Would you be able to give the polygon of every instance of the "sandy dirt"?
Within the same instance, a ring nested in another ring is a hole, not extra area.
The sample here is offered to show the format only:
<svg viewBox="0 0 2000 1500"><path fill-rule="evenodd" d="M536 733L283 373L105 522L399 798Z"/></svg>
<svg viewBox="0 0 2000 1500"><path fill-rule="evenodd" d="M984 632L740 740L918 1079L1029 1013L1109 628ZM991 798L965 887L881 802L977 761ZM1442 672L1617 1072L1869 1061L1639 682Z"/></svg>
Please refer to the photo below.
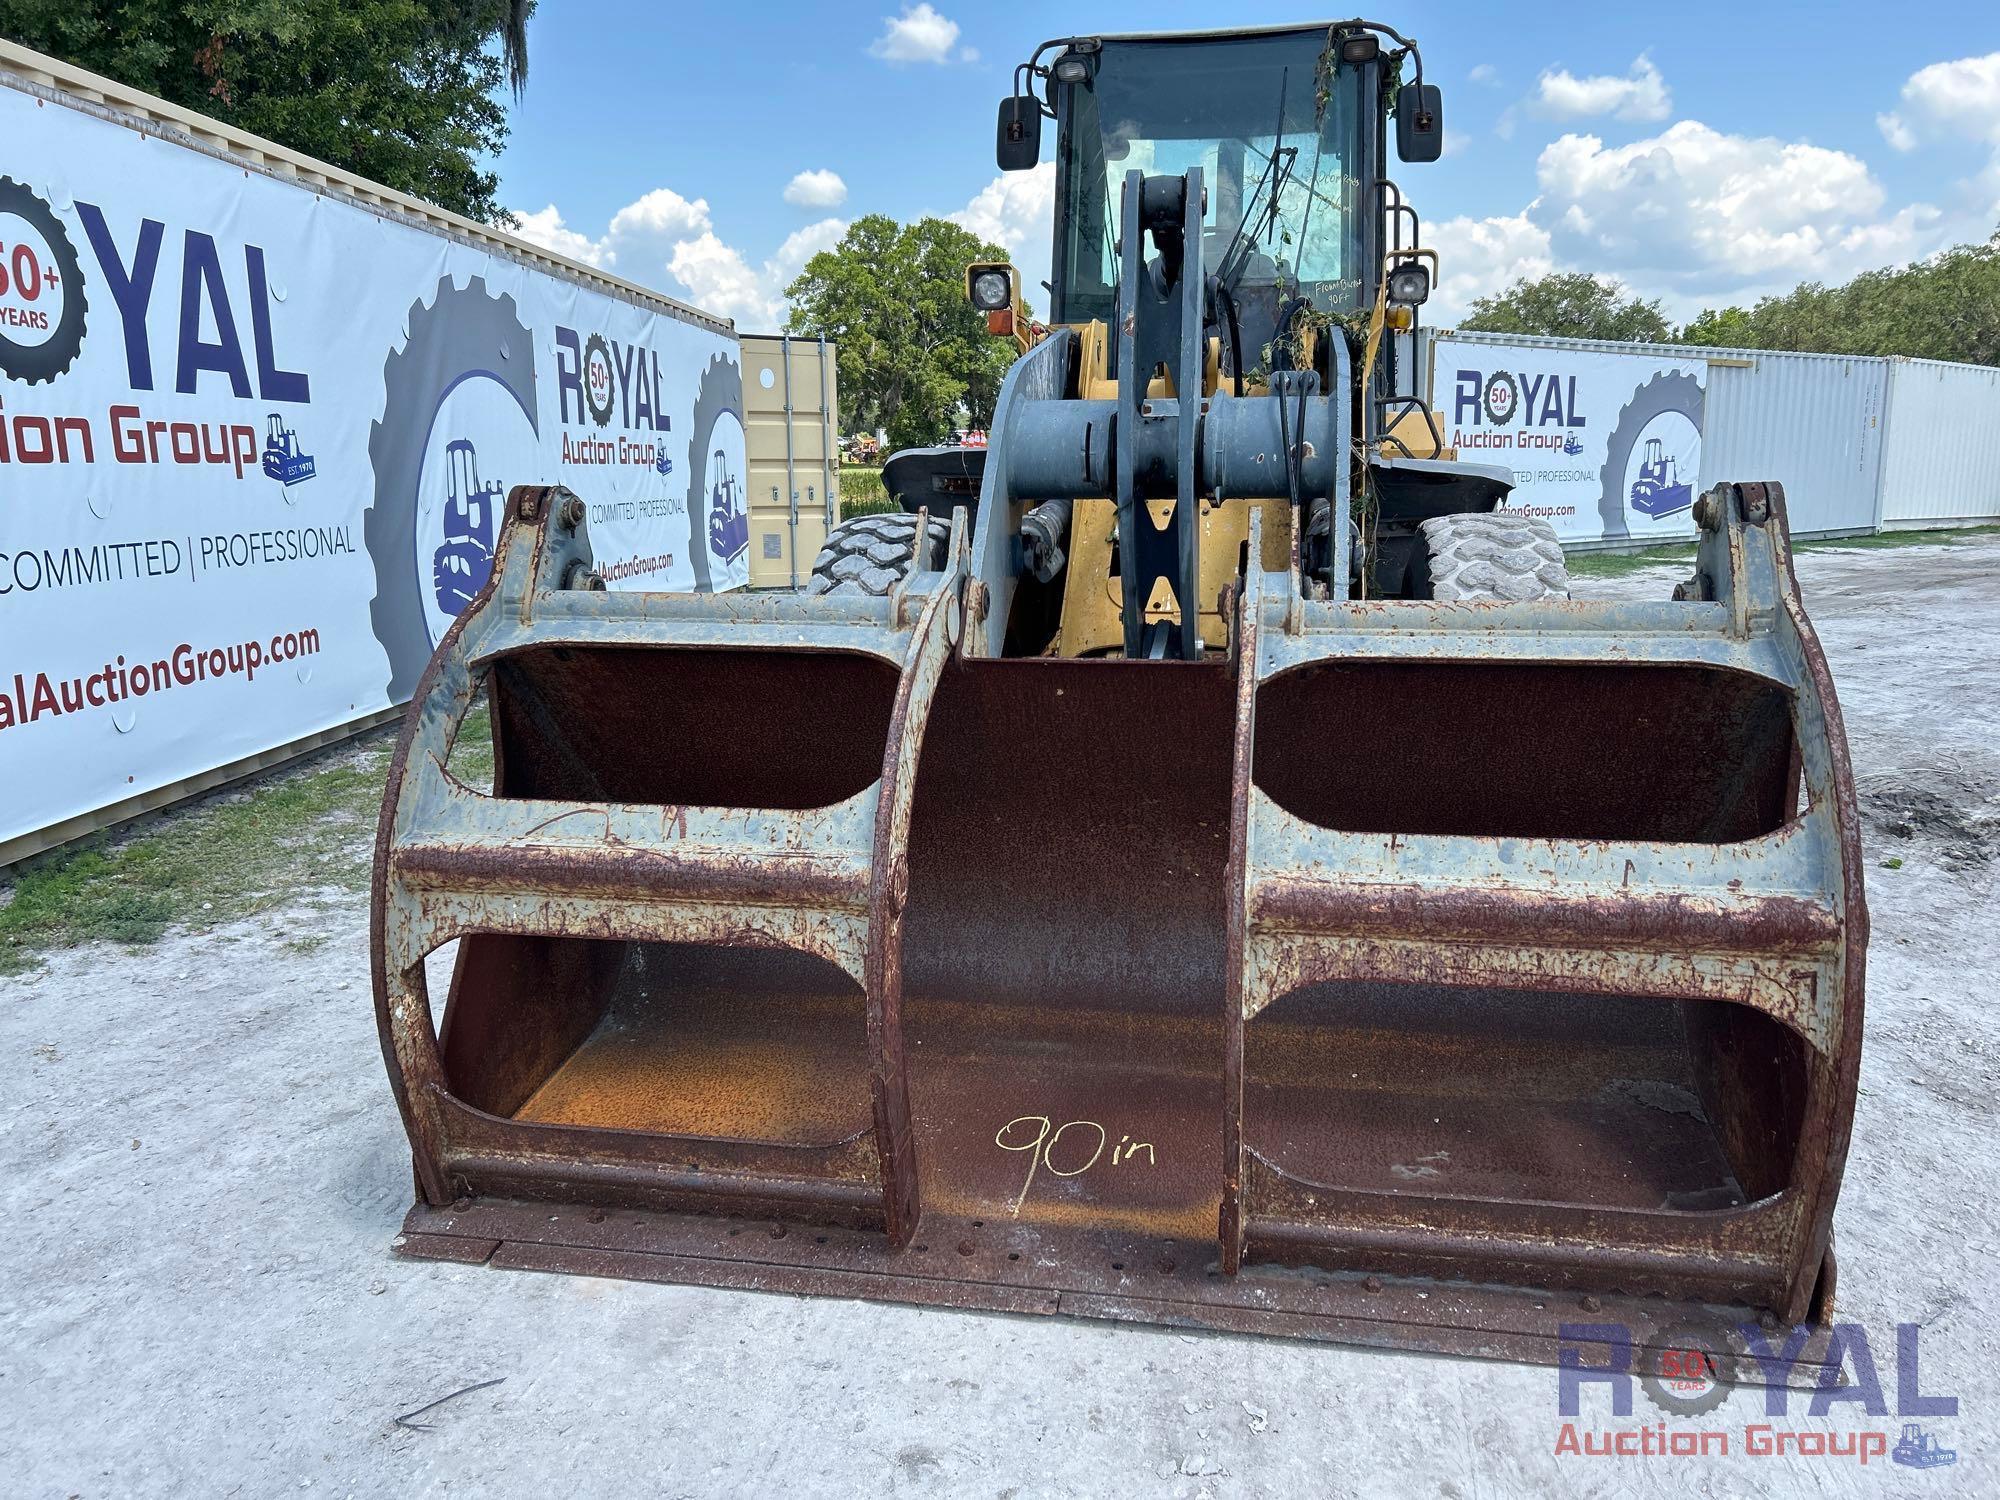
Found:
<svg viewBox="0 0 2000 1500"><path fill-rule="evenodd" d="M1804 554L1798 571L1834 667L1862 783L1874 928L1862 1088L1837 1226L1843 1316L1865 1326L1893 1405L1895 1324L1920 1323L1924 1391L1958 1395L1958 1416L1925 1420L1959 1462L1931 1473L1831 1457L1587 1458L1558 1455L1557 1375L1545 1368L1371 1353L1279 1341L513 1273L393 1260L388 1250L412 1191L406 1144L385 1080L367 988L364 902L302 898L260 919L130 952L104 944L55 954L43 971L0 982L0 1448L15 1495L538 1494L1422 1495L1995 1493L1996 1385L1999 1041L1990 1022L2000 970L2000 537L1955 546ZM1844 1405L1816 1420L1797 1401L1788 1429L1898 1432L1899 1420ZM1644 1397L1624 1419L1593 1389L1579 1420L1590 1429L1652 1427ZM1578 585L1588 596L1664 596L1675 571ZM1708 1423L1737 1434L1762 1419L1761 1395L1739 1390ZM498 1381L412 1420L392 1419L478 1381Z"/></svg>

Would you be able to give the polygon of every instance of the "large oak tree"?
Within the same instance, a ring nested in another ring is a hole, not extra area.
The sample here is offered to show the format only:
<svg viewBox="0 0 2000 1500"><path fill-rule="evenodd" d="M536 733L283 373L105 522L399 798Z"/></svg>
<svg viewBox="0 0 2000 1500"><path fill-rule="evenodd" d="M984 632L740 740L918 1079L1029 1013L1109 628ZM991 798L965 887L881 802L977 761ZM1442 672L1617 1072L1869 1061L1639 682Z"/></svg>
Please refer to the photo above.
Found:
<svg viewBox="0 0 2000 1500"><path fill-rule="evenodd" d="M971 307L964 290L964 271L969 262L1006 259L1005 252L950 221L927 217L907 226L877 213L855 220L838 246L815 255L786 291L792 305L789 331L836 340L841 418L846 431L885 429L891 449L942 442L961 415L974 427L989 424L1000 384L1017 353L1012 342L987 333L984 315Z"/></svg>
<svg viewBox="0 0 2000 1500"><path fill-rule="evenodd" d="M0 0L0 35L477 220L506 223L509 217L496 199L497 178L480 163L498 153L508 134L502 83L520 88L526 77L525 24L533 0L101 0Z"/></svg>

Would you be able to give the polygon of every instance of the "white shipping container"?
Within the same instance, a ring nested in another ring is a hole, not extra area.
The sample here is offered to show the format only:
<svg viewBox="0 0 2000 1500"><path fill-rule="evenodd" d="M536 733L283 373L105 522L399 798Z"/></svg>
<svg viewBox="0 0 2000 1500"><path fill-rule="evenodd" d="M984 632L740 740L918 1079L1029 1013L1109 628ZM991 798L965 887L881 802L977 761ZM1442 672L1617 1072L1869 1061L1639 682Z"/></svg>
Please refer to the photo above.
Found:
<svg viewBox="0 0 2000 1500"><path fill-rule="evenodd" d="M0 119L11 157L0 183L0 418L0 722L0 864L238 778L382 719L408 700L438 641L489 580L513 485L565 483L586 502L595 568L610 589L723 591L749 582L739 342L730 323L91 73L0 40Z"/></svg>
<svg viewBox="0 0 2000 1500"><path fill-rule="evenodd" d="M1889 361L1887 441L1884 446L1880 517L1884 529L1922 528L2000 519L2000 369L1898 357Z"/></svg>
<svg viewBox="0 0 2000 1500"><path fill-rule="evenodd" d="M1792 532L1800 537L1866 534L1882 530L1950 526L2000 518L2000 369L1927 360L1622 343L1424 330L1425 364L1439 339L1491 348L1497 360L1521 362L1593 353L1639 360L1698 362L1704 369L1698 485L1703 490L1719 482L1778 481L1785 487ZM1575 550L1666 538L1659 535L1588 534L1581 518L1557 525L1564 545ZM1512 463L1531 502L1533 464L1517 455L1472 451L1460 456ZM1451 398L1432 382L1434 407Z"/></svg>
<svg viewBox="0 0 2000 1500"><path fill-rule="evenodd" d="M1887 386L1885 362L1878 358L1749 350L1708 351L1707 409L1700 466L1700 489L1722 482L1778 481L1784 488L1792 533L1798 536L1866 534L1876 530Z"/></svg>

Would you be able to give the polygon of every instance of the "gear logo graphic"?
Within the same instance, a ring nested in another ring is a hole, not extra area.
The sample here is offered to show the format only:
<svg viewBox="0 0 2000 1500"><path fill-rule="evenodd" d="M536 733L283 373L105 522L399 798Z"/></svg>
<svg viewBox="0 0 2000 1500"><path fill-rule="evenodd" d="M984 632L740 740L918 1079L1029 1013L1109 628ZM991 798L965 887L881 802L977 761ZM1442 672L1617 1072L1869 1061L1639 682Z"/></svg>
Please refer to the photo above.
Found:
<svg viewBox="0 0 2000 1500"><path fill-rule="evenodd" d="M600 428L608 426L613 413L614 367L607 343L601 334L591 334L585 345L582 386L585 399L591 418Z"/></svg>
<svg viewBox="0 0 2000 1500"><path fill-rule="evenodd" d="M1740 1352L1718 1333L1686 1327L1667 1330L1660 1341L1657 1367L1650 1365L1640 1376L1640 1386L1656 1407L1671 1416L1688 1417L1709 1414L1726 1401L1732 1389L1729 1377Z"/></svg>
<svg viewBox="0 0 2000 1500"><path fill-rule="evenodd" d="M1676 370L1657 373L1640 385L1622 410L1608 443L1601 475L1600 511L1605 538L1630 536L1632 510L1651 519L1662 519L1691 507L1704 416L1705 390L1696 376ZM1647 463L1662 463L1669 443L1685 458L1658 480L1647 479L1650 489L1633 484L1634 452L1638 449L1641 471ZM1647 460L1642 438L1659 438L1660 460ZM1679 490L1679 499L1666 498L1671 490Z"/></svg>
<svg viewBox="0 0 2000 1500"><path fill-rule="evenodd" d="M68 370L79 353L86 328L87 299L77 253L64 224L44 198L12 177L0 177L0 374L31 385L53 380Z"/></svg>
<svg viewBox="0 0 2000 1500"><path fill-rule="evenodd" d="M384 411L370 431L369 452L375 480L373 501L364 516L364 536L376 573L376 593L369 606L372 629L388 659L391 702L407 700L440 635L490 579L508 475L520 473L540 429L533 357L535 342L511 295L491 292L480 277L462 288L442 280L431 302L411 306L406 342L384 360ZM481 433L476 451L467 433Z"/></svg>

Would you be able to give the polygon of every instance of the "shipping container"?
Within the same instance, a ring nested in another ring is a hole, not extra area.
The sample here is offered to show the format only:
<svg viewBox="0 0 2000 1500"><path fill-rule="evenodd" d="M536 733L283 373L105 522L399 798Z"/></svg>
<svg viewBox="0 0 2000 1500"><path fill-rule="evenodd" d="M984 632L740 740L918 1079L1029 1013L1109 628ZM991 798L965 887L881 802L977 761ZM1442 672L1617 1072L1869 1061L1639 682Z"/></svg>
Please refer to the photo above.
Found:
<svg viewBox="0 0 2000 1500"><path fill-rule="evenodd" d="M1888 435L1883 466L1880 517L1885 529L1951 526L2000 519L2000 369L1897 357L1888 361Z"/></svg>
<svg viewBox="0 0 2000 1500"><path fill-rule="evenodd" d="M1876 530L1888 375L1880 358L1749 350L1708 351L1708 390L1699 484L1704 490L1720 482L1778 481L1785 487L1792 534L1802 537L1868 534Z"/></svg>
<svg viewBox="0 0 2000 1500"><path fill-rule="evenodd" d="M0 514L0 865L253 774L396 716L451 623L488 582L512 486L563 482L585 500L594 566L608 589L721 591L747 585L750 550L739 345L729 322L119 83L0 40L0 115L10 147L0 193L6 260L0 327L1 464L13 503Z"/></svg>
<svg viewBox="0 0 2000 1500"><path fill-rule="evenodd" d="M1440 432L1461 461L1498 465L1515 475L1509 506L1549 523L1563 547L1572 551L1619 549L1693 540L1692 511L1704 459L1711 366L1727 351L1640 342L1599 341L1441 329L1428 332L1422 364Z"/></svg>
<svg viewBox="0 0 2000 1500"><path fill-rule="evenodd" d="M1700 448L1697 489L1725 481L1777 480L1785 486L1792 532L1800 537L1857 535L1892 529L1954 526L2000 518L2000 369L1938 361L1468 333L1447 329L1425 332L1425 364L1438 344L1484 348L1493 367L1519 371L1522 390L1536 368L1595 353L1643 363L1683 362L1700 368L1704 390L1697 406ZM1581 507L1548 510L1566 549L1585 551L1672 539L1656 532L1586 525L1597 518ZM1459 457L1514 466L1524 497L1534 504L1535 459L1471 448ZM1464 395L1433 374L1430 384L1440 420L1450 431ZM1617 507L1616 496L1606 503L1607 522Z"/></svg>
<svg viewBox="0 0 2000 1500"><path fill-rule="evenodd" d="M822 338L744 334L740 336L743 360L747 464L751 523L750 587L795 589L809 577L816 554L838 519L837 379L834 345Z"/></svg>

